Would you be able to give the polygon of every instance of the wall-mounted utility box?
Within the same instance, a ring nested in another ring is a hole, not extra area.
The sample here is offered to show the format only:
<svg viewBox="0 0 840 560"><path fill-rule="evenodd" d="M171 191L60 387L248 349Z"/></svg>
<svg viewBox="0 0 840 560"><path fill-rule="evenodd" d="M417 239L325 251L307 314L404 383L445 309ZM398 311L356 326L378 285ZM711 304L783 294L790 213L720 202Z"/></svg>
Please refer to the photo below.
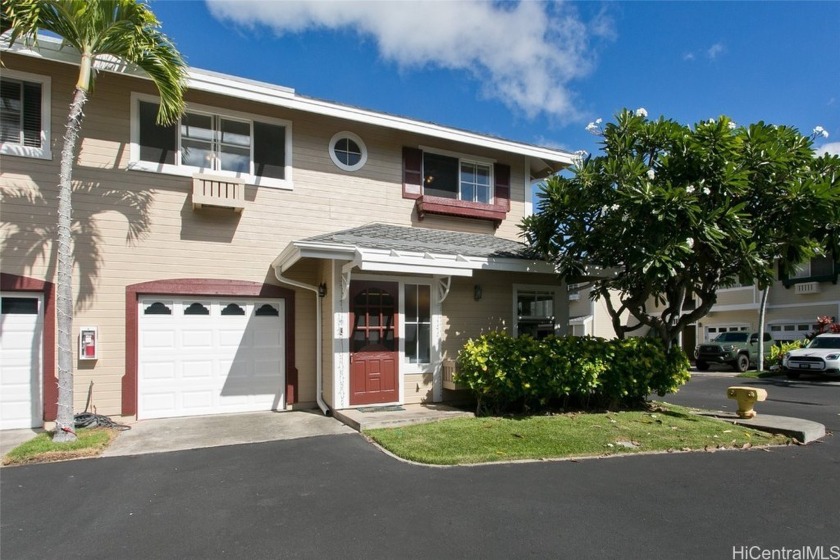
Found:
<svg viewBox="0 0 840 560"><path fill-rule="evenodd" d="M79 335L79 360L94 360L98 359L98 327L81 327Z"/></svg>

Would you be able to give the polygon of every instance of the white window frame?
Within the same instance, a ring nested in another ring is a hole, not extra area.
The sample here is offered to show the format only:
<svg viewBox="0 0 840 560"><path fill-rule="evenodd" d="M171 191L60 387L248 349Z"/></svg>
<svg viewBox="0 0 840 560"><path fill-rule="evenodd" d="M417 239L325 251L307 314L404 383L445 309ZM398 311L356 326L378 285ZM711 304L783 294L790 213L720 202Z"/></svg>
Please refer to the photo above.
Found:
<svg viewBox="0 0 840 560"><path fill-rule="evenodd" d="M749 333L751 329L749 324L742 323L720 323L722 324L708 325L703 326L703 339L704 343L711 342L712 339L723 332L745 332ZM715 329L714 337L710 336L709 329ZM718 329L726 329L725 331L721 331Z"/></svg>
<svg viewBox="0 0 840 560"><path fill-rule="evenodd" d="M721 292L727 292L743 290L751 290L757 288L753 283L748 285L741 285L733 286L725 288L720 288L716 291Z"/></svg>
<svg viewBox="0 0 840 560"><path fill-rule="evenodd" d="M181 140L180 123L178 129L176 164L162 164L140 160L140 143L139 102L160 103L160 97L133 92L131 96L130 127L130 144L128 169L132 170L159 173L187 177L191 177L197 173L211 173L218 176L238 178L251 185L289 190L293 190L292 171L292 125L291 121L197 104L187 104L185 112L216 116L233 120L248 121L251 125L251 172L246 174L185 165L180 165ZM285 127L285 179L280 179L254 175L254 162L253 121Z"/></svg>
<svg viewBox="0 0 840 560"><path fill-rule="evenodd" d="M41 129L40 133L41 147L37 148L24 146L16 143L0 143L0 155L7 155L39 159L52 160L51 145L51 77L3 68L3 78L14 80L37 83L41 85Z"/></svg>
<svg viewBox="0 0 840 560"><path fill-rule="evenodd" d="M419 146L423 154L423 175L425 178L425 154L428 153L458 159L458 195L456 200L481 204L487 204L491 205L495 204L496 195L495 190L495 167L496 160L462 153L438 149L424 146ZM461 167L464 163L469 164L487 166L489 169L489 180L490 196L488 202L465 201L462 197L462 190Z"/></svg>
<svg viewBox="0 0 840 560"><path fill-rule="evenodd" d="M328 150L330 158L337 167L345 171L353 172L361 169L366 164L368 157L368 153L367 148L363 140L357 135L348 131L344 131L335 134L330 140ZM343 139L347 139L356 143L360 150L361 156L359 162L353 165L347 165L340 160L335 153L335 147L338 142Z"/></svg>
<svg viewBox="0 0 840 560"><path fill-rule="evenodd" d="M518 322L519 324L518 303L519 292L534 292L551 293L553 298L553 305L554 317L553 321L554 327L554 333L556 333L559 327L558 320L558 305L562 304L561 297L561 286L553 285L521 284L514 284L512 288L513 297L512 298L512 333L514 337L518 337L519 333Z"/></svg>

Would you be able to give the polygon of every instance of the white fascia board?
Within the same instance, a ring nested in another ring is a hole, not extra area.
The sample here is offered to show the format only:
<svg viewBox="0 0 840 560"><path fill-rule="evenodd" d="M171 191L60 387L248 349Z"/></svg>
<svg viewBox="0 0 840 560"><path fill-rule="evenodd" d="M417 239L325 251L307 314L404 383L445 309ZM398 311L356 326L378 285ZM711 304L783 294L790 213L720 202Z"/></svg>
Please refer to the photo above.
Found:
<svg viewBox="0 0 840 560"><path fill-rule="evenodd" d="M748 304L718 305L713 306L709 311L709 313L720 312L738 311L755 310L759 309L760 305L757 303L750 303Z"/></svg>
<svg viewBox="0 0 840 560"><path fill-rule="evenodd" d="M391 129L423 135L509 153L527 156L561 164L572 165L575 155L569 152L502 139L406 118L301 96L289 88L194 68L188 68L187 86L192 89L320 115L333 117ZM61 41L50 37L38 37L38 49L31 49L19 42L9 49L5 34L0 42L4 44L0 49L22 55L79 65L80 56L71 46L61 47ZM148 80L145 74L126 65L100 61L98 68Z"/></svg>
<svg viewBox="0 0 840 560"><path fill-rule="evenodd" d="M292 242L271 262L271 267L276 269L276 268L280 267L281 272L285 272L290 267L296 263L301 258L299 249Z"/></svg>
<svg viewBox="0 0 840 560"><path fill-rule="evenodd" d="M402 263L420 266L427 266L441 264L449 268L458 268L468 270L476 268L469 262L460 258L460 255L452 254L437 254L413 252L409 252L405 251L394 254L394 251L373 250L362 248L357 248L357 252L362 262Z"/></svg>
<svg viewBox="0 0 840 560"><path fill-rule="evenodd" d="M455 268L448 267L444 264L436 264L432 262L425 264L411 264L395 262L366 261L362 261L359 266L360 270L367 272L386 272L406 274L440 275L445 276L449 276L472 277L473 269Z"/></svg>
<svg viewBox="0 0 840 560"><path fill-rule="evenodd" d="M301 242L291 242L274 260L271 266L274 268L280 268L281 273L285 272L293 266L300 260L304 258L310 258L330 260L349 260L353 258L356 253L355 248L343 245L319 243Z"/></svg>
<svg viewBox="0 0 840 560"><path fill-rule="evenodd" d="M447 254L399 251L363 248L341 244L298 241L288 245L273 262L272 266L285 272L303 258L351 261L358 263L359 268L364 271L413 273L452 276L471 276L474 270L552 274L556 272L553 264L543 261L519 259L515 258L473 257L456 254Z"/></svg>
<svg viewBox="0 0 840 560"><path fill-rule="evenodd" d="M557 272L551 263L544 261L509 258L491 258L487 259L482 259L482 264L479 268L485 270L498 271L539 273L552 274Z"/></svg>

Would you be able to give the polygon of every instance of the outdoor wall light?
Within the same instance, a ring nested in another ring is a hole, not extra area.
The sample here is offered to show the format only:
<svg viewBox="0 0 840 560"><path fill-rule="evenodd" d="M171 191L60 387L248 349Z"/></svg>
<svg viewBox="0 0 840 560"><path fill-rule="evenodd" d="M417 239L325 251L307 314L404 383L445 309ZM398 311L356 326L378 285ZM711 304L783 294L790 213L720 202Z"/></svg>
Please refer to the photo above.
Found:
<svg viewBox="0 0 840 560"><path fill-rule="evenodd" d="M482 288L480 285L476 284L475 286L474 284L474 300L477 301L481 300L482 296Z"/></svg>
<svg viewBox="0 0 840 560"><path fill-rule="evenodd" d="M321 283L318 287L318 296L322 298L326 296L327 292L327 286L325 283Z"/></svg>

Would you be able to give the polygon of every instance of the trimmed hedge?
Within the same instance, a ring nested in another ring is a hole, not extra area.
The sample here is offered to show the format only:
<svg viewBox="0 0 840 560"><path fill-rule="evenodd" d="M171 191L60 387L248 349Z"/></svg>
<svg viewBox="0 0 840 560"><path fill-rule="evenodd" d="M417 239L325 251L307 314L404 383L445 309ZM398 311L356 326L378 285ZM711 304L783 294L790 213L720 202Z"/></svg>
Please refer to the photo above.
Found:
<svg viewBox="0 0 840 560"><path fill-rule="evenodd" d="M503 332L492 332L468 341L459 354L456 381L470 388L477 400L479 413L497 413L507 411L535 411L556 407L566 408L603 409L640 406L651 392L664 395L675 391L689 379L689 362L682 350L674 346L668 354L659 339L635 338L607 340L594 337L549 337L540 341L527 336L515 338Z"/></svg>

